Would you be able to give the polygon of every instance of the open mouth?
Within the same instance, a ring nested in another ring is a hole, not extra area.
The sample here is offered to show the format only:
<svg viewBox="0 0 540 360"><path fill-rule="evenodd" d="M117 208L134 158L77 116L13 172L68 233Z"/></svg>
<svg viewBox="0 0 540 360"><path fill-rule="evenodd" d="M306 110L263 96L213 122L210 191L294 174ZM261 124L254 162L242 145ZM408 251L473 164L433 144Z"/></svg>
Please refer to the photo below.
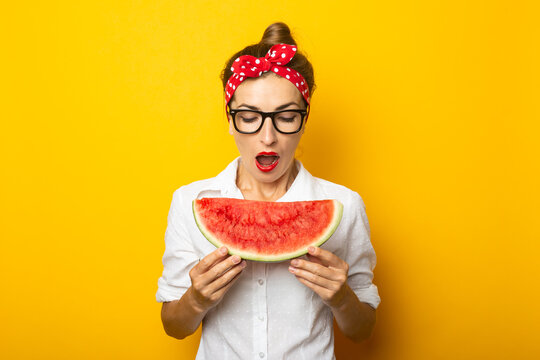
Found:
<svg viewBox="0 0 540 360"><path fill-rule="evenodd" d="M262 171L269 171L276 167L279 161L279 156L275 153L260 153L255 157L257 167Z"/></svg>

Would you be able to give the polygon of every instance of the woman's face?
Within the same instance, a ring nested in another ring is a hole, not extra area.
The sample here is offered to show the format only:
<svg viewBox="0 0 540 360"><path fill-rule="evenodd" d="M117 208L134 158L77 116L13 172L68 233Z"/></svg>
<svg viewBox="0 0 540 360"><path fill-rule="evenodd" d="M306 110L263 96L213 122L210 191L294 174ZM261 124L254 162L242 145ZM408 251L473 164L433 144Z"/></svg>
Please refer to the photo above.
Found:
<svg viewBox="0 0 540 360"><path fill-rule="evenodd" d="M241 156L243 167L258 181L267 183L276 181L287 173L293 161L296 148L304 131L305 125L302 125L302 129L297 133L291 134L282 134L275 129L270 118L266 118L260 131L254 134L242 134L235 130L232 117L229 113L229 133L233 135ZM290 81L272 73L265 76L246 80L238 86L229 105L231 109L257 110L267 112L290 109L305 109L304 101L299 91ZM277 156L265 156L260 154L264 152L277 154Z"/></svg>

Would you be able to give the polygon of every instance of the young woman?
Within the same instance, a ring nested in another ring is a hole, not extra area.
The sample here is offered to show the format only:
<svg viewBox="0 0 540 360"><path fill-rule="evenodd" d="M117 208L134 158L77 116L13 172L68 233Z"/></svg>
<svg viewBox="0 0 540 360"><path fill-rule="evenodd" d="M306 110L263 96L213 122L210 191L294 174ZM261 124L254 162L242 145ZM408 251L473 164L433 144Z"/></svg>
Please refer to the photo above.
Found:
<svg viewBox="0 0 540 360"><path fill-rule="evenodd" d="M311 96L315 86L312 65L298 50L286 24L276 23L268 27L259 43L245 48L230 58L222 74L230 135L234 137L240 156L233 161L217 176L181 187L174 192L165 236L164 271L158 282L157 301L162 302L162 321L167 334L179 339L193 334L202 322L202 337L196 359L334 359L333 317L343 333L355 341L361 341L370 335L375 322L375 310L380 302L377 287L372 282L376 256L370 240L370 230L364 204L359 194L345 187L312 176L294 156L296 148L305 130ZM200 233L193 218L191 207L192 200L203 197L223 197L270 201L291 201L337 199L344 204L342 221L330 239L319 248L310 248L307 256L278 263L264 263L243 260L237 256L229 256L226 248L215 249Z"/></svg>

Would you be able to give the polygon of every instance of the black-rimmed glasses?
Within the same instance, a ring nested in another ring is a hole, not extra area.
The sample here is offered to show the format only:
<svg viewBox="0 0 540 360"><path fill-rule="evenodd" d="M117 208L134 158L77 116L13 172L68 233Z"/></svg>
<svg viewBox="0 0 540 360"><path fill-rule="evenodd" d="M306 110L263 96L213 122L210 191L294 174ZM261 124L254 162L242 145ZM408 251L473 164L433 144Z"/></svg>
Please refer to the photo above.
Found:
<svg viewBox="0 0 540 360"><path fill-rule="evenodd" d="M300 131L307 112L306 110L294 109L284 110L273 112L265 112L253 110L237 109L230 109L228 113L232 116L235 129L240 133L245 134L253 134L258 132L262 127L266 118L270 117L275 128L279 132L283 134L293 134Z"/></svg>

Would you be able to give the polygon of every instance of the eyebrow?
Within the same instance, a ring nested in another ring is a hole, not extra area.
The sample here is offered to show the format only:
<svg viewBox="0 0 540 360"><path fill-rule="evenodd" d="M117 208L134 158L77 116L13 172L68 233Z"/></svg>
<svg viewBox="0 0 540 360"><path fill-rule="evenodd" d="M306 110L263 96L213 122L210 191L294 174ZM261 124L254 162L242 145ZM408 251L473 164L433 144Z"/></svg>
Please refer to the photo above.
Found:
<svg viewBox="0 0 540 360"><path fill-rule="evenodd" d="M286 108L292 105L296 105L300 107L297 102L290 102L285 104L284 104L277 107L276 108L275 110L281 110ZM243 106L253 110L261 110L258 107L246 104L241 104L237 106L239 108Z"/></svg>

